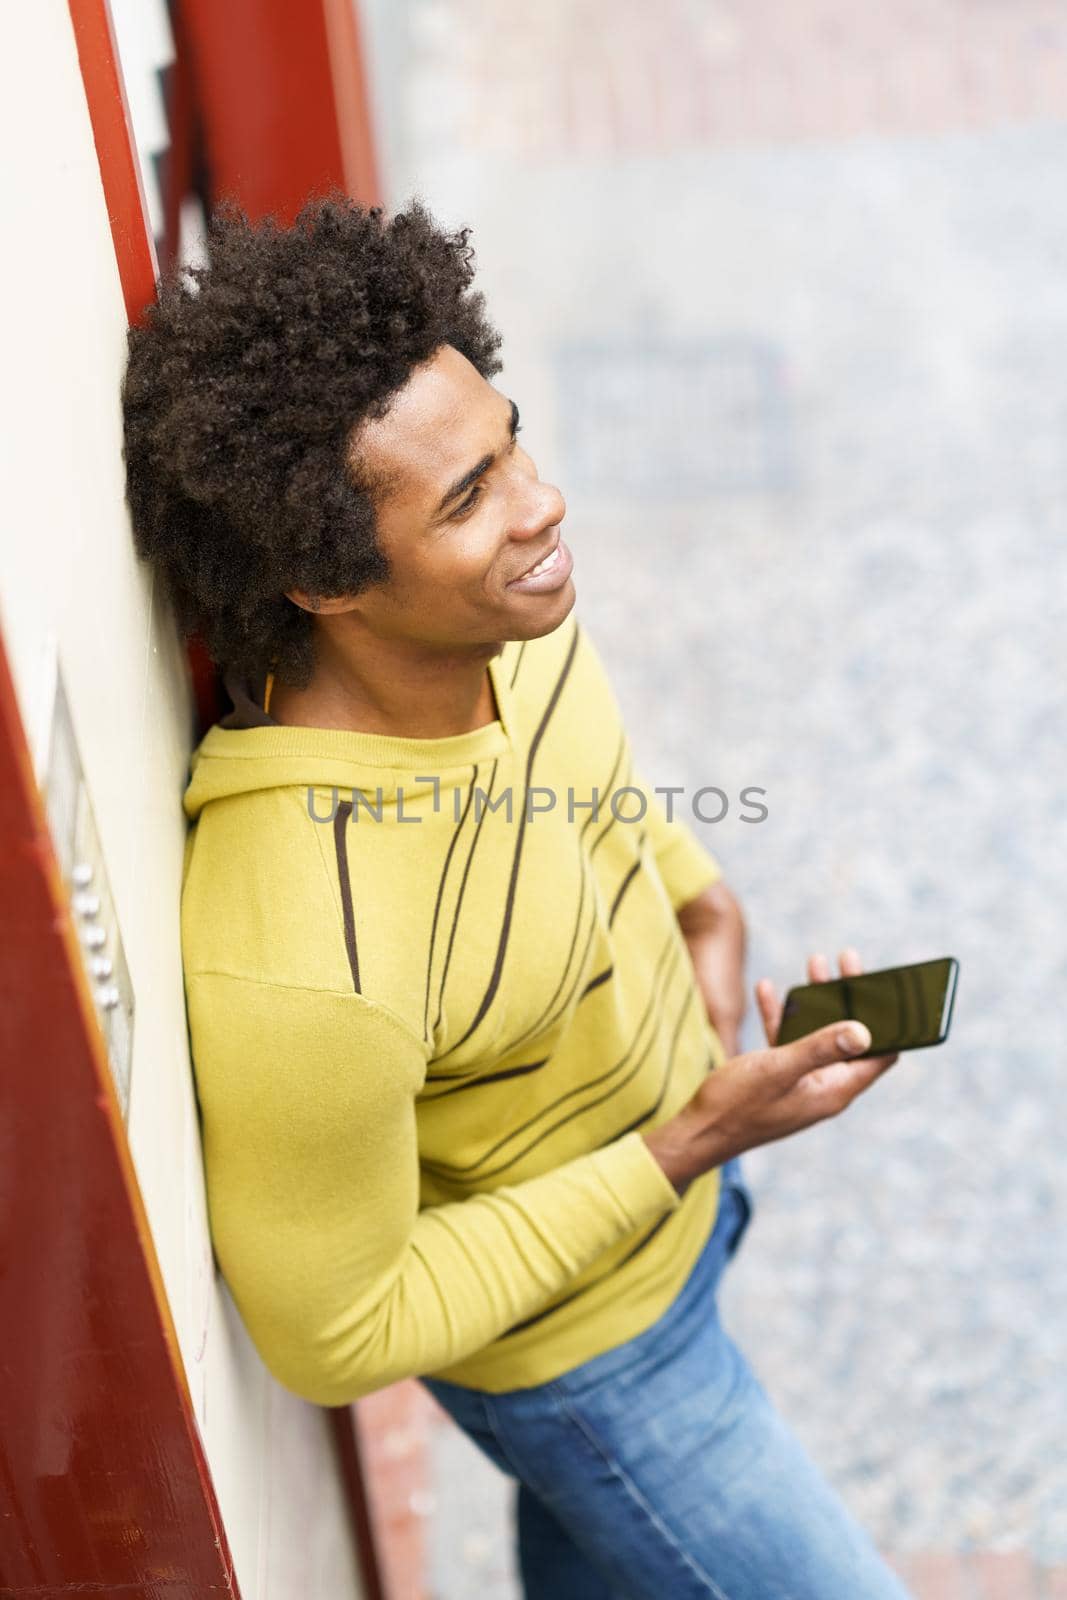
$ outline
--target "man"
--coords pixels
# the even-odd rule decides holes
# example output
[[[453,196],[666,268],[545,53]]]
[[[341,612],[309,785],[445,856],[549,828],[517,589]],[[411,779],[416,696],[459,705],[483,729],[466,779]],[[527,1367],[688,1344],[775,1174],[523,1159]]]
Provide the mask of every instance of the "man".
[[[474,291],[466,233],[444,234],[418,205],[390,220],[339,199],[311,204],[289,231],[225,213],[210,228],[210,267],[166,284],[144,329],[132,331],[125,399],[128,490],[139,551],[158,568],[182,624],[199,632],[225,673],[234,707],[193,755],[182,907],[183,961],[215,1253],[251,1336],[275,1377],[311,1401],[336,1405],[416,1374],[496,1463],[519,1480],[519,1557],[528,1596],[896,1597],[904,1592],[786,1430],[715,1316],[714,1285],[750,1214],[737,1154],[843,1110],[893,1059],[849,1060],[871,1042],[864,1028],[828,1029],[790,1046],[735,1055],[743,1004],[744,921],[715,861],[647,790],[596,651],[574,615],[573,556],[560,536],[565,504],[520,445],[517,406],[492,384],[499,342]],[[756,987],[770,1046],[780,1006],[767,981]]]

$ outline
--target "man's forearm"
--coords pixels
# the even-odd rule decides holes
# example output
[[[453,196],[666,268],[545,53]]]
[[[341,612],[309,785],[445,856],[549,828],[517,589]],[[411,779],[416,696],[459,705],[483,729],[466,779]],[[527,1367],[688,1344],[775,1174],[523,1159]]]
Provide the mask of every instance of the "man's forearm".
[[[723,880],[719,879],[695,898],[679,908],[676,914],[683,931],[686,935],[720,931],[725,928],[739,929],[743,935],[744,921],[739,901]]]
[[[739,900],[720,879],[678,910],[677,919],[687,943],[695,974],[709,1018],[719,1035],[727,1055],[736,1054],[741,1023],[746,1009],[745,981],[746,927]]]

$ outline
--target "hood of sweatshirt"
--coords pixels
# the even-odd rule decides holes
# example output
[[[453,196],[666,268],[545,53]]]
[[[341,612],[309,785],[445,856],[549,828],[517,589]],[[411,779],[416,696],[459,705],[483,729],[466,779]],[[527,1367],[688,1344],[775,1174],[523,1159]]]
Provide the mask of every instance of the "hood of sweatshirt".
[[[418,739],[280,724],[263,709],[266,673],[251,681],[229,673],[222,680],[234,708],[209,730],[193,753],[182,807],[191,823],[197,821],[205,807],[216,801],[283,788],[336,788],[392,797],[401,786],[407,795],[438,780],[444,789],[470,780],[472,766],[514,753],[516,726],[509,685],[512,657],[520,647],[510,643],[488,665],[498,713],[496,720],[469,732],[438,739]]]

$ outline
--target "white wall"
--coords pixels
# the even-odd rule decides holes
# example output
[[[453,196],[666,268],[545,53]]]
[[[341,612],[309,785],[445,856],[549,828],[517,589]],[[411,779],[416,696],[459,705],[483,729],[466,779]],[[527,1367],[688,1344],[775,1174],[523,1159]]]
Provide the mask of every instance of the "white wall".
[[[125,353],[125,317],[105,204],[67,6],[63,0],[6,9],[0,23],[0,128],[7,165],[2,223],[4,358],[0,381],[4,516],[0,536],[0,620],[28,735],[39,736],[48,638],[56,640],[132,977],[136,1006],[128,1135],[244,1600],[341,1600],[361,1592],[324,1414],[285,1393],[267,1377],[212,1269],[184,1015],[178,913],[184,822],[180,808],[193,726],[188,672],[171,621],[133,552],[123,495],[119,388]]]

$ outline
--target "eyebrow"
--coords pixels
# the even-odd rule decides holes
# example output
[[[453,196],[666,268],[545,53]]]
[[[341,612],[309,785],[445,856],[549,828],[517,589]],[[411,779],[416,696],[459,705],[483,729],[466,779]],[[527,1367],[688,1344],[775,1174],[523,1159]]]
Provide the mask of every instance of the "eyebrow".
[[[485,455],[478,463],[450,486],[432,515],[438,516],[455,500],[473,485],[488,469],[496,458],[497,453]],[[511,409],[509,429],[509,438],[514,440],[519,426],[519,411],[515,402],[511,399],[510,404]]]

